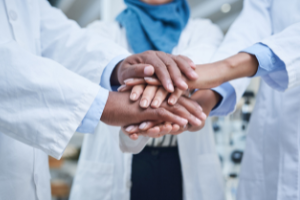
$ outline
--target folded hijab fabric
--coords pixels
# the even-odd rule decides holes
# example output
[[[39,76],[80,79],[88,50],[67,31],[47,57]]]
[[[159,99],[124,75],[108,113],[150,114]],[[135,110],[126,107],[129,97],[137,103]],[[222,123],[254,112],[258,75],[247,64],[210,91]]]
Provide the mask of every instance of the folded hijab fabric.
[[[126,30],[126,35],[130,46],[135,53],[139,53],[143,52],[147,50],[156,50],[163,51],[167,53],[171,53],[174,47],[177,45],[182,31],[185,27],[189,19],[190,11],[186,0],[174,0],[170,3],[159,5],[151,5],[143,2],[139,0],[124,0],[127,7],[124,11],[119,14],[116,19]]]

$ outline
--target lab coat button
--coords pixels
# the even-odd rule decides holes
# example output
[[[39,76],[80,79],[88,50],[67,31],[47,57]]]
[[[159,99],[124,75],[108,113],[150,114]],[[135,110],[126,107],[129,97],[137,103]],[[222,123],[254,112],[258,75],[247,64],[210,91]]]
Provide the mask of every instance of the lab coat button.
[[[127,181],[126,185],[129,190],[132,186],[132,182],[131,181]]]
[[[12,10],[10,10],[9,13],[9,18],[14,21],[17,20],[18,16],[16,12]]]

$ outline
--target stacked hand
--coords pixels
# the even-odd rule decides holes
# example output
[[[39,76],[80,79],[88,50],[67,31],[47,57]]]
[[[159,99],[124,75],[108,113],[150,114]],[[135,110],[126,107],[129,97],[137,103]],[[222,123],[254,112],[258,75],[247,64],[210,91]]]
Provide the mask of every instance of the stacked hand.
[[[111,92],[108,98],[107,103],[102,115],[101,120],[106,123],[111,125],[122,126],[125,133],[129,135],[132,139],[137,139],[139,135],[147,135],[153,137],[158,137],[165,134],[177,134],[186,130],[195,131],[200,129],[204,126],[206,117],[217,104],[221,98],[219,94],[210,89],[230,80],[241,77],[254,75],[258,67],[258,63],[255,57],[246,53],[240,53],[227,59],[213,63],[195,66],[191,60],[183,56],[174,56],[162,52],[148,51],[143,53],[134,55],[127,58],[118,64],[111,77],[111,85],[122,85],[119,89],[119,93]],[[186,91],[188,89],[199,89],[190,98]]]
[[[147,74],[156,76],[148,76],[140,78],[130,78],[125,80],[121,79],[124,83],[118,90],[120,92],[126,92],[131,90],[130,99],[133,102],[139,102],[140,108],[146,110],[150,108],[155,109],[159,109],[168,107],[171,112],[178,115],[187,120],[187,124],[184,126],[168,121],[163,121],[159,119],[150,121],[144,121],[140,124],[133,124],[123,127],[123,132],[127,133],[132,139],[137,139],[139,135],[147,135],[151,137],[159,137],[165,134],[178,134],[186,130],[195,131],[204,127],[206,117],[217,102],[209,101],[212,106],[206,105],[206,102],[201,102],[201,104],[192,98],[188,98],[186,90],[188,87],[187,83],[188,81],[192,82],[196,80],[198,76],[195,72],[195,66],[191,60],[183,56],[172,56],[168,55],[171,60],[167,62],[166,66],[168,66],[167,73],[171,76],[167,76],[163,73],[158,73],[163,77],[171,77],[172,81],[177,86],[171,90],[168,84],[164,84],[165,79],[158,76],[157,71]],[[197,94],[201,96],[206,97],[212,96],[216,98],[220,97],[210,90],[206,91],[198,91]],[[200,105],[205,104],[204,113]],[[161,70],[161,68],[157,68],[157,70]],[[183,110],[187,110],[184,113]],[[183,68],[184,72],[181,71]]]

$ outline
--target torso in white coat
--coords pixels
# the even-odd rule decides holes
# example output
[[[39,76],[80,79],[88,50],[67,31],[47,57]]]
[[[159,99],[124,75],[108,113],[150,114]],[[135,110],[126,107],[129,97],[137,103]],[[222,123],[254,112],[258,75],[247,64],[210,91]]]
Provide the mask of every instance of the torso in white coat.
[[[98,36],[90,34],[87,30],[82,29],[74,22],[67,19],[63,13],[53,7],[45,0],[0,0],[0,110],[0,200],[18,200],[22,199],[35,200],[51,200],[50,185],[50,179],[47,154],[60,159],[70,139],[79,125],[100,90],[109,93],[99,86],[101,74],[105,66],[115,57],[128,52],[124,49],[107,40],[103,40]]]
[[[300,88],[299,84],[300,64],[300,56],[299,52],[300,46],[300,0],[294,0],[289,1],[281,0],[245,0],[244,5],[244,9],[238,20],[234,23],[219,50],[217,54],[217,58],[224,58],[243,49],[257,42],[261,42],[267,45],[285,62],[289,78],[289,89],[284,92],[280,92],[270,87],[270,84],[277,89],[276,82],[268,81],[270,77],[279,83],[284,79],[285,73],[277,72],[262,80],[258,94],[255,107],[251,119],[249,127],[246,148],[243,160],[239,184],[237,199],[242,200],[300,200],[300,148]],[[246,79],[241,79],[230,82],[236,89],[237,97],[241,96],[245,88]],[[285,35],[275,38],[273,37],[283,31]]]
[[[84,141],[81,153],[78,170],[76,175],[71,194],[71,200],[84,199],[91,200],[95,199],[108,200],[130,200],[131,176],[131,166],[132,154],[122,153],[119,148],[119,128],[111,127],[100,122],[94,135],[86,135]],[[182,167],[184,191],[184,199],[189,200],[221,200],[224,198],[223,187],[223,179],[219,162],[215,147],[212,128],[210,119],[208,119],[205,126],[201,131],[195,132],[184,132],[178,136],[178,142],[180,158]],[[207,63],[217,48],[222,39],[222,34],[220,30],[208,20],[199,19],[195,20],[190,20],[186,27],[183,31],[178,44],[173,50],[172,54],[179,54],[188,56],[196,63]],[[125,29],[121,28],[117,22],[112,23],[102,22],[94,22],[89,28],[99,34],[130,50],[126,37]],[[102,144],[106,144],[104,150]],[[135,148],[128,151],[135,151]],[[146,144],[146,140],[143,146]]]

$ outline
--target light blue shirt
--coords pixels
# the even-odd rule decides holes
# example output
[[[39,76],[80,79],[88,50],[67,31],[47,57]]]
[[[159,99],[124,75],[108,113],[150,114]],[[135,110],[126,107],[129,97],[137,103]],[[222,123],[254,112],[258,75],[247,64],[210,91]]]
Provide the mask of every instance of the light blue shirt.
[[[93,133],[99,122],[105,106],[107,98],[107,96],[102,94],[100,90],[95,99],[87,113],[83,119],[81,125],[77,128],[77,132],[84,133]],[[118,63],[125,59],[128,55],[121,55],[116,57],[105,67],[105,68],[102,74],[101,79],[100,86],[101,86],[106,89],[111,91],[112,89],[111,85],[110,84],[110,78],[115,67]]]
[[[277,71],[286,70],[286,67],[283,61],[267,46],[261,43],[257,43],[245,49],[240,52],[245,52],[253,55],[257,58],[259,65],[258,69],[254,77],[260,76],[261,77],[270,83],[268,76],[269,74]],[[215,116],[226,115],[233,111],[236,103],[236,96],[235,91],[232,85],[228,83],[225,83],[220,86],[212,89],[220,94],[222,98],[218,105],[214,108],[210,114],[211,116]],[[287,79],[288,77],[286,76],[281,78]],[[288,80],[283,81],[288,83]],[[284,85],[282,89],[285,89]]]

